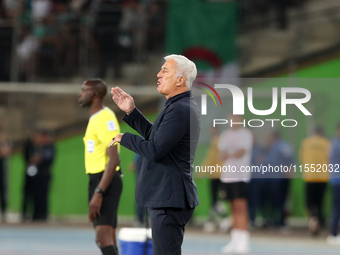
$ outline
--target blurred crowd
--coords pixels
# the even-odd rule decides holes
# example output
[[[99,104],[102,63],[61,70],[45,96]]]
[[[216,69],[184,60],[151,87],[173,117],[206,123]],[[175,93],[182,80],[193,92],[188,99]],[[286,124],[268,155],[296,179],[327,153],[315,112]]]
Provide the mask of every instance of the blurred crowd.
[[[291,215],[292,209],[288,202],[297,195],[292,186],[293,178],[303,178],[303,191],[305,215],[308,220],[308,227],[311,235],[315,236],[319,234],[321,230],[329,227],[330,234],[327,240],[330,244],[340,244],[339,228],[340,214],[340,172],[339,168],[340,160],[340,123],[338,123],[333,139],[329,140],[326,136],[322,126],[316,127],[312,136],[303,139],[297,151],[292,144],[282,138],[281,134],[278,130],[266,132],[264,142],[260,143],[259,139],[253,132],[252,139],[246,138],[246,128],[224,130],[221,135],[216,127],[212,129],[210,146],[202,165],[205,166],[226,165],[230,164],[239,167],[239,165],[260,166],[286,166],[291,168],[297,166],[296,175],[294,169],[287,172],[280,171],[274,172],[255,172],[231,176],[230,172],[215,172],[210,175],[211,208],[208,220],[204,225],[204,230],[209,232],[217,230],[224,231],[235,228],[236,214],[242,214],[245,209],[250,228],[276,228],[286,232],[288,224],[286,219]],[[332,193],[331,212],[328,219],[325,215],[325,198],[328,188]],[[247,206],[239,204],[236,212],[233,203],[243,199]],[[247,183],[246,189],[247,193],[243,196],[241,183]],[[231,186],[234,190],[225,188],[226,184],[234,183],[238,185]],[[229,200],[231,211],[226,206],[223,200]],[[222,161],[221,153],[230,153]],[[234,155],[229,151],[237,151]],[[247,147],[250,142],[253,146]],[[243,227],[248,230],[248,225]]]
[[[164,0],[0,0],[0,41],[1,47],[0,52],[4,60],[0,65],[0,80],[27,81],[54,81],[63,80],[77,76],[97,77],[114,79],[125,78],[123,67],[126,63],[136,63],[143,64],[151,53],[163,53],[165,49],[165,36],[167,24],[167,7],[168,1]],[[307,0],[234,0],[240,3],[240,32],[251,31],[255,28],[273,25],[279,30],[285,30],[289,28],[289,10],[294,9],[302,9]]]
[[[122,65],[130,61],[143,62],[149,52],[163,50],[166,16],[164,1],[142,0],[0,0],[0,21],[6,21],[11,24],[16,36],[16,59],[19,69],[17,78],[21,81],[33,81],[40,77],[66,77],[77,74],[97,76],[105,78],[109,69],[113,69],[114,78],[122,78]],[[7,65],[11,64],[7,60]]]

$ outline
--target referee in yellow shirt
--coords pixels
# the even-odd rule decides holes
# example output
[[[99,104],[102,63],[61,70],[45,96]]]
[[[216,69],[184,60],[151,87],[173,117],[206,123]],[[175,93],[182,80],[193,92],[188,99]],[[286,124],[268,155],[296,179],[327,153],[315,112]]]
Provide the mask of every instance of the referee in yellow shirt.
[[[101,250],[103,255],[118,255],[115,231],[117,224],[117,211],[122,189],[122,181],[120,175],[119,145],[111,147],[109,145],[111,139],[120,133],[119,125],[116,117],[113,111],[103,105],[103,99],[107,93],[107,87],[104,81],[100,79],[92,79],[85,81],[82,85],[80,92],[78,102],[81,107],[88,107],[91,115],[88,124],[84,138],[85,152],[85,164],[86,172],[89,176],[89,186],[88,190],[89,210],[88,216],[94,227],[96,232],[96,243]]]

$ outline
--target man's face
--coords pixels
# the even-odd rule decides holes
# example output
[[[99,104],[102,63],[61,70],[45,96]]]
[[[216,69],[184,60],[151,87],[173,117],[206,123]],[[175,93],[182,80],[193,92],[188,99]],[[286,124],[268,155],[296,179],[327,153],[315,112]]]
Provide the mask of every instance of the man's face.
[[[81,88],[81,92],[79,93],[78,100],[78,104],[82,107],[88,107],[92,105],[93,99],[95,94],[93,89],[92,86],[88,85],[85,81]]]
[[[177,88],[176,84],[178,79],[175,75],[176,71],[176,67],[177,63],[174,60],[170,59],[165,62],[160,71],[157,75],[158,79],[157,84],[158,85],[157,90],[160,93],[164,95],[168,98],[172,96],[175,92]]]

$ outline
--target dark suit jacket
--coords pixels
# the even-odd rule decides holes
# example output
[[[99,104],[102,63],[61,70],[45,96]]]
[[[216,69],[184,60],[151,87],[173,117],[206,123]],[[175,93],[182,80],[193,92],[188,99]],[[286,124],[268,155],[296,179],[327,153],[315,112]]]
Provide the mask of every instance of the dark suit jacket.
[[[164,108],[157,118],[154,124],[148,121],[137,108],[132,112],[124,117],[125,122],[138,132],[144,139],[139,136],[129,133],[124,134],[121,141],[121,145],[141,155],[141,160],[139,166],[139,172],[137,177],[135,197],[138,205],[145,207],[172,207],[183,208],[188,207],[193,208],[199,204],[196,186],[192,178],[193,164],[200,131],[200,122],[198,108],[189,91],[177,95],[167,100]]]

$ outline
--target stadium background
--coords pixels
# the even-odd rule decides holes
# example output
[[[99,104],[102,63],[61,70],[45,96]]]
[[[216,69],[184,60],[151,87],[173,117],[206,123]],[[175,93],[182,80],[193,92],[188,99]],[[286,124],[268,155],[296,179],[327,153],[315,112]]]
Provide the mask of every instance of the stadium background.
[[[57,156],[55,164],[53,167],[53,179],[51,190],[50,210],[52,215],[56,216],[79,215],[87,213],[87,177],[84,173],[84,163],[82,134],[71,138],[61,140],[57,142]],[[134,173],[128,170],[129,166],[134,159],[134,153],[122,147],[121,155],[122,169],[124,169],[124,188],[121,201],[119,208],[119,215],[133,216],[135,213],[134,193],[135,185],[135,177]],[[22,198],[22,193],[17,191],[22,189],[24,173],[24,164],[20,153],[12,157],[10,164],[11,171],[9,177],[9,203],[10,209],[14,212],[19,212]],[[340,70],[340,60],[333,60],[315,66],[302,69],[296,73],[296,78],[340,78],[338,70]],[[326,130],[327,135],[330,137],[334,134],[335,128],[338,118],[338,93],[334,93],[340,89],[335,87],[336,91],[332,90],[323,90],[322,85],[318,85],[329,104],[321,107],[327,107],[326,114],[320,121],[327,123]],[[293,180],[290,193],[295,195],[290,197],[289,205],[291,212],[291,216],[305,217],[304,196],[304,183],[303,179],[299,178]],[[196,182],[198,189],[201,203],[195,212],[195,216],[207,216],[209,211],[209,193],[207,179],[197,178]],[[296,149],[301,141],[306,135],[306,127],[301,115],[299,121],[301,127],[295,141]],[[200,165],[201,161],[204,157],[206,151],[206,147],[199,147],[197,153],[195,164]],[[327,215],[329,214],[330,206],[330,194],[328,189],[325,205]],[[121,123],[121,128],[122,132],[134,132],[125,123]],[[148,115],[150,120],[154,120],[157,113]],[[259,101],[254,104],[259,106],[261,102]],[[284,138],[288,136],[288,134],[283,133]],[[286,129],[282,129],[284,133]],[[265,107],[258,107],[264,109]]]
[[[105,79],[110,86],[119,85],[134,96],[137,105],[151,120],[155,119],[164,102],[164,98],[156,93],[156,75],[167,53],[185,54],[196,62],[200,72],[200,78],[211,78],[222,74],[221,78],[240,77],[244,87],[253,86],[254,90],[269,95],[273,86],[281,86],[280,79],[290,86],[303,85],[312,92],[312,100],[306,107],[313,110],[313,118],[309,120],[295,109],[291,112],[300,124],[295,130],[281,129],[283,138],[294,146],[296,165],[301,140],[310,135],[315,125],[323,124],[328,138],[334,137],[335,127],[339,120],[339,100],[340,88],[337,83],[340,77],[340,2],[332,0],[234,0],[170,0],[126,0],[109,2],[124,2],[122,9],[133,17],[128,29],[118,36],[124,44],[120,52],[125,58],[117,57],[121,64],[122,77],[117,77],[116,69],[109,63],[107,75],[98,75],[98,46],[95,41],[91,13],[86,5],[83,11],[72,13],[70,21],[65,23],[71,27],[77,42],[75,51],[72,45],[72,38],[65,27],[66,36],[57,36],[51,40],[71,39],[68,50],[59,54],[73,58],[73,62],[59,64],[55,70],[49,46],[39,53],[43,61],[31,62],[27,69],[18,64],[21,60],[17,49],[24,41],[25,24],[31,14],[29,9],[16,22],[3,15],[4,2],[11,4],[20,0],[0,0],[0,128],[4,129],[14,144],[14,154],[9,158],[8,185],[9,206],[7,223],[0,223],[0,254],[32,254],[36,255],[55,254],[98,254],[98,249],[94,242],[94,233],[87,219],[87,177],[84,170],[84,147],[82,139],[89,116],[86,109],[81,109],[76,103],[81,84],[85,79],[99,76]],[[308,234],[308,218],[305,205],[305,181],[301,178],[294,178],[291,183],[287,207],[289,215],[288,228],[252,228],[251,246],[253,254],[323,254],[338,254],[338,247],[332,247],[325,241],[329,232],[328,225],[316,239]],[[55,131],[57,154],[53,167],[49,206],[50,215],[47,223],[22,222],[20,217],[25,169],[21,152],[23,142],[38,125]],[[195,211],[194,221],[188,226],[183,247],[183,254],[220,254],[220,250],[229,240],[229,234],[213,233],[203,233],[202,228],[210,209],[208,179],[195,175],[201,204]],[[133,153],[122,147],[121,159],[124,176],[124,188],[119,209],[119,227],[133,225],[135,216],[135,173],[128,169],[134,158]],[[65,11],[67,3],[79,2],[83,0],[47,0],[64,6],[52,9],[48,16],[62,15],[61,23],[70,17]],[[202,144],[198,147],[195,164],[200,165],[208,146],[208,130],[204,130]],[[268,109],[272,102],[270,96],[254,98],[254,107],[260,109]],[[331,203],[331,187],[327,187],[324,209],[329,222]],[[108,95],[105,104],[116,111],[121,120],[122,115]],[[278,13],[278,2],[286,3],[284,13]],[[122,121],[121,132],[134,132]],[[44,42],[43,31],[33,35]],[[74,14],[89,15],[90,19],[80,17],[72,18]],[[221,109],[214,106],[208,96],[209,109]],[[280,118],[278,110],[271,116]],[[245,118],[254,118],[247,111]],[[99,10],[100,14],[105,16],[105,10]],[[246,83],[258,79],[257,83]],[[22,0],[27,3],[34,1]]]

